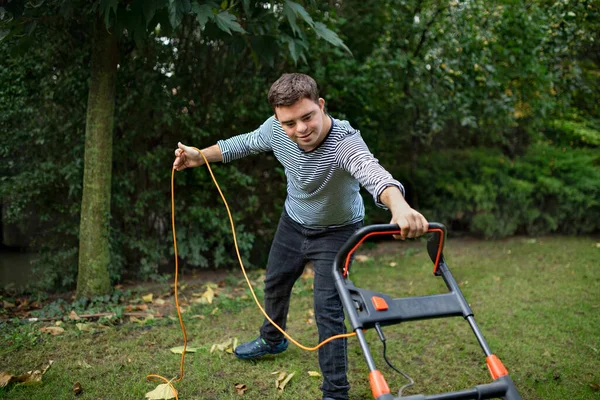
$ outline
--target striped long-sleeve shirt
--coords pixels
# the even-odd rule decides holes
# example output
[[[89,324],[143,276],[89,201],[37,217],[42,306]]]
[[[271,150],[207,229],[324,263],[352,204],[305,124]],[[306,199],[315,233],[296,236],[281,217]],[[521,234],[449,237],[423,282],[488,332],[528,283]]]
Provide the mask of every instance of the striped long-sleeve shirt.
[[[284,206],[287,213],[295,221],[308,227],[330,227],[346,225],[360,221],[364,218],[364,205],[359,192],[359,184],[366,188],[372,195],[377,205],[385,208],[379,198],[384,189],[389,186],[396,186],[404,193],[404,187],[384,169],[370,151],[363,140],[359,131],[351,127],[349,122],[332,118],[332,126],[323,142],[315,150],[305,151],[301,149],[287,136],[280,123],[272,116],[255,131],[218,141],[223,157],[223,162],[227,162],[257,153],[272,151],[284,168],[287,181],[287,195]]]

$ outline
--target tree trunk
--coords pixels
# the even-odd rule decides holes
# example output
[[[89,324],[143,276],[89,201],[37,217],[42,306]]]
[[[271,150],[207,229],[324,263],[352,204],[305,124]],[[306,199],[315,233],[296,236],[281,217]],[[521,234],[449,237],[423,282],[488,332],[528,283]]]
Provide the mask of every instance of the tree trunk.
[[[77,297],[85,297],[110,293],[111,287],[108,269],[110,262],[109,234],[110,218],[112,151],[112,142],[117,68],[118,48],[116,37],[107,31],[102,21],[98,19],[94,28],[91,64],[91,80],[88,97],[85,144],[85,156],[80,227],[78,278],[77,285]]]

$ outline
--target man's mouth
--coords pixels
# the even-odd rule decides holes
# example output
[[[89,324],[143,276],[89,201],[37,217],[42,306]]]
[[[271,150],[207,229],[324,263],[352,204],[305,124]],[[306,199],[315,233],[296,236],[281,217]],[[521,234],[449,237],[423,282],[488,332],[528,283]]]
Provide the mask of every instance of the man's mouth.
[[[312,132],[309,133],[304,135],[297,135],[297,138],[300,139],[304,139],[308,138],[311,134]]]

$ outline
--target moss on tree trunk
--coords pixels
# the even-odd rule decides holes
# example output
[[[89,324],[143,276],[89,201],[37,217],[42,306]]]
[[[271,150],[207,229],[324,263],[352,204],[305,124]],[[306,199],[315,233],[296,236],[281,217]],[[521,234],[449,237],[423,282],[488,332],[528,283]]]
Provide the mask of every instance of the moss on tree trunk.
[[[79,257],[77,288],[77,297],[108,294],[111,290],[109,274],[110,255],[109,236],[111,189],[112,143],[118,50],[116,37],[107,31],[103,23],[99,19],[94,26],[93,45],[91,63],[91,78],[87,109],[85,148],[85,157],[80,228]]]

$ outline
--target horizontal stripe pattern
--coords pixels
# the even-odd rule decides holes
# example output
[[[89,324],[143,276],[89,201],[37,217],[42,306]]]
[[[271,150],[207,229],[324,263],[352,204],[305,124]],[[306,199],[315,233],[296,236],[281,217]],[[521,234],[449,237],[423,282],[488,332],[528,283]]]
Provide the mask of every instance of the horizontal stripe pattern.
[[[278,121],[272,116],[254,131],[227,139],[218,141],[223,157],[223,162],[229,162],[250,155],[271,151],[283,166],[287,180],[287,193],[285,208],[289,216],[295,221],[303,225],[313,227],[330,227],[341,226],[361,221],[364,217],[364,205],[359,192],[361,185],[370,192],[379,207],[386,208],[379,198],[384,189],[389,186],[396,186],[404,193],[404,187],[384,169],[369,150],[359,131],[351,127],[347,121],[332,119],[332,126],[326,138],[319,147],[309,152],[303,151],[288,137]]]

